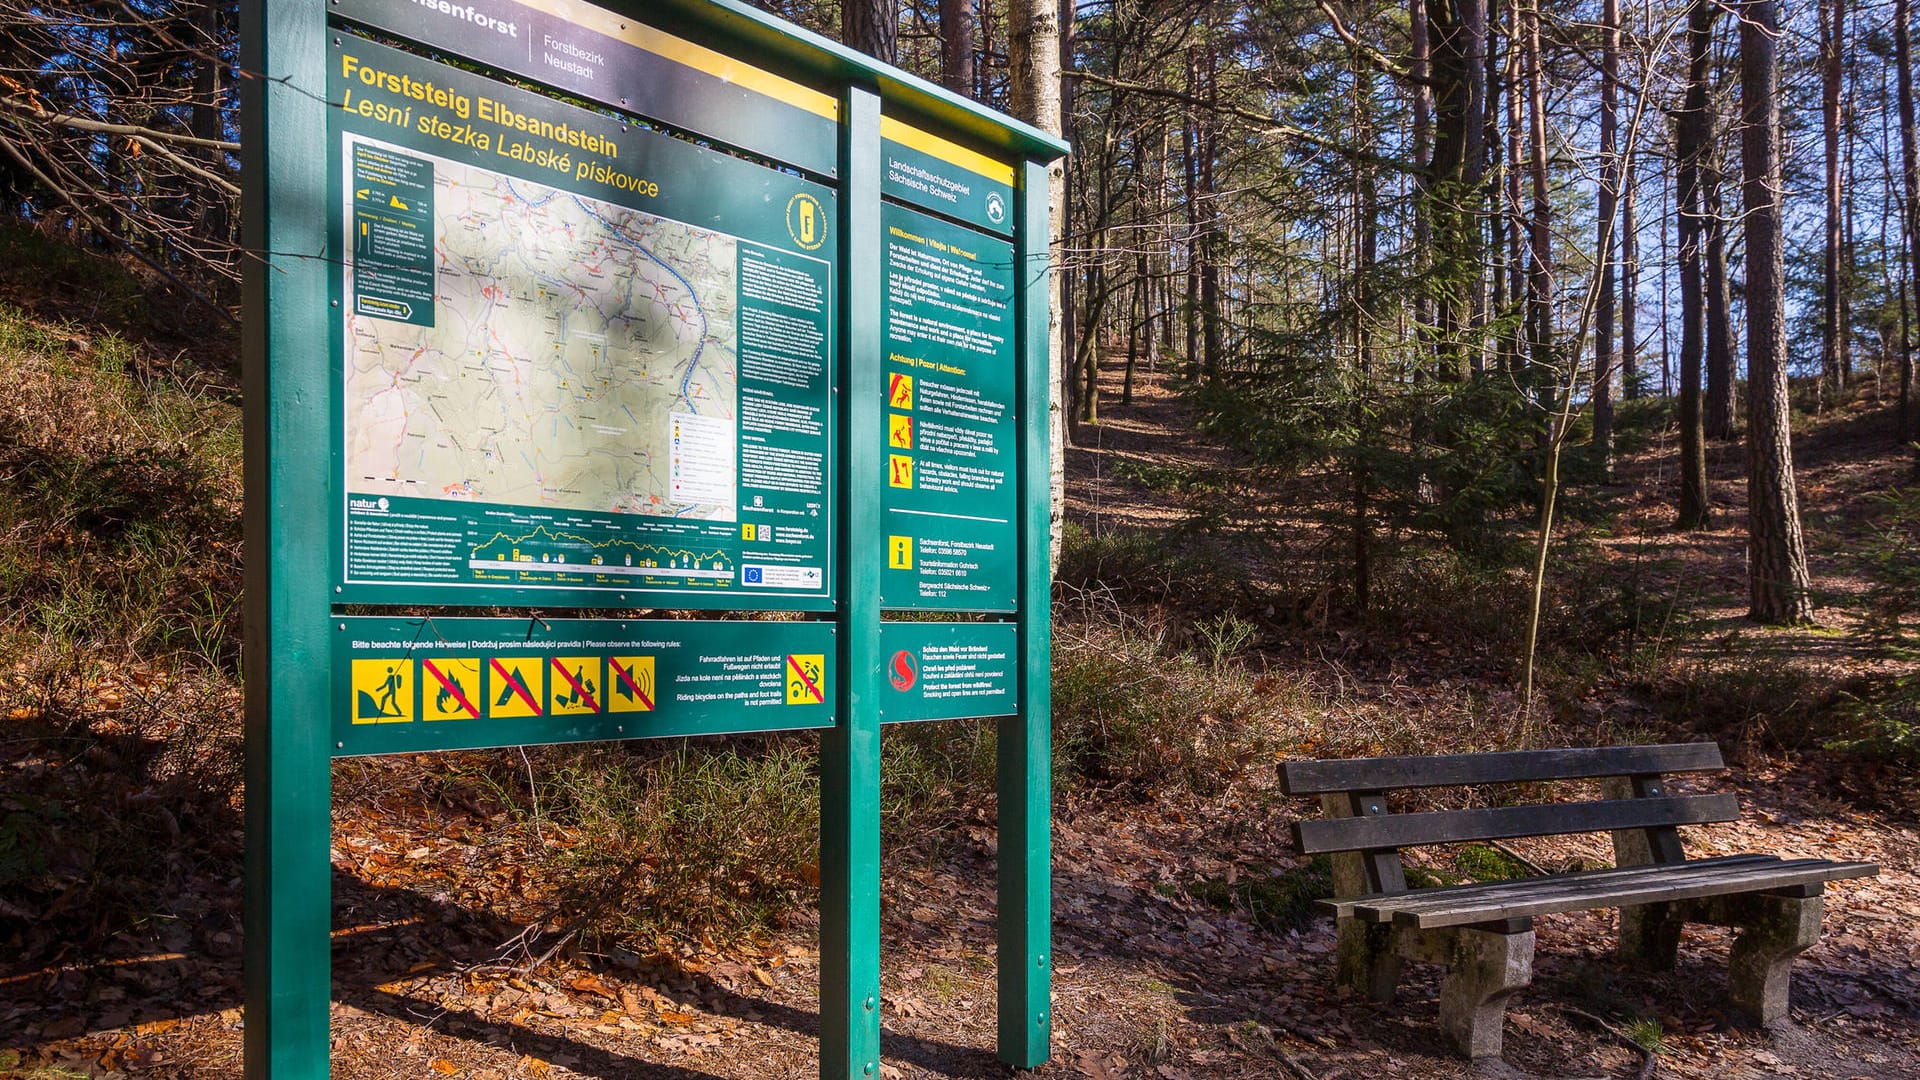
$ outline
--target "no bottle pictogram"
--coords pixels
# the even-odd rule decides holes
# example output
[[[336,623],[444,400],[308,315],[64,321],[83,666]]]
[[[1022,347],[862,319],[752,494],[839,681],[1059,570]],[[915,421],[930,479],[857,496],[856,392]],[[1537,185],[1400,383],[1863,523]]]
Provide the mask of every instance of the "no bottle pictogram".
[[[603,699],[601,663],[598,657],[555,657],[550,660],[551,673],[548,682],[551,694],[550,711],[553,715],[573,715],[598,713],[602,711],[601,703]]]

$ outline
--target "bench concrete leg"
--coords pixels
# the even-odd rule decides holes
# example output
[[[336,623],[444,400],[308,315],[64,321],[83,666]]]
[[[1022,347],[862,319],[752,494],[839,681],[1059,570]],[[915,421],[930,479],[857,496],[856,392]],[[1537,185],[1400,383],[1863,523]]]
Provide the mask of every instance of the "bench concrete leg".
[[[1630,966],[1653,972],[1671,971],[1676,966],[1678,949],[1686,919],[1679,905],[1659,903],[1624,907],[1620,909],[1619,956]]]
[[[1729,969],[1729,999],[1732,1012],[1740,1021],[1765,1027],[1774,1027],[1789,1021],[1790,968],[1795,958],[1816,943],[1820,937],[1824,903],[1821,894],[1807,897],[1758,895],[1738,898],[1738,919],[1728,920],[1739,926],[1731,951]]]
[[[1395,997],[1402,959],[1393,948],[1393,928],[1389,925],[1372,923],[1352,917],[1338,919],[1336,983],[1338,988],[1366,994],[1370,1000],[1379,1003],[1391,1002]]]
[[[1444,964],[1448,971],[1441,984],[1439,1003],[1440,1025],[1459,1053],[1471,1059],[1497,1058],[1502,1050],[1505,1006],[1512,993],[1530,984],[1535,935],[1527,920],[1517,920],[1503,928],[1468,927],[1406,932],[1396,944],[1407,957]]]

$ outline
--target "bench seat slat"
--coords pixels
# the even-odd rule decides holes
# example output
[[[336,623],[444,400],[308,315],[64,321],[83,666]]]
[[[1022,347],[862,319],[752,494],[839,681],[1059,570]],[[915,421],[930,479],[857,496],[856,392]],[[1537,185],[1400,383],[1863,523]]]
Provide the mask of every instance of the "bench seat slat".
[[[1714,771],[1725,768],[1718,745],[1712,742],[1642,746],[1560,749],[1452,755],[1387,757],[1284,762],[1278,767],[1281,789],[1289,795],[1558,780],[1659,773]]]
[[[1401,848],[1431,844],[1735,821],[1739,816],[1737,801],[1731,794],[1627,799],[1438,811],[1379,816],[1302,820],[1292,826],[1299,851],[1308,854],[1372,849]]]
[[[1876,864],[1819,860],[1791,860],[1770,864],[1727,865],[1683,864],[1660,867],[1664,874],[1634,882],[1587,881],[1591,875],[1573,874],[1509,883],[1507,888],[1452,903],[1442,890],[1424,890],[1427,895],[1405,894],[1353,905],[1353,913],[1362,920],[1428,929],[1597,908],[1705,898],[1871,876],[1879,873]]]
[[[1645,880],[1660,880],[1673,868],[1669,865],[1645,864],[1552,875],[1545,877],[1469,883],[1416,890],[1388,895],[1379,893],[1318,901],[1321,907],[1337,916],[1350,915],[1358,905],[1398,908],[1411,905],[1431,894],[1442,893],[1459,902],[1470,902],[1490,893],[1497,894],[1526,882],[1560,880],[1577,877],[1619,884],[1637,884]],[[1779,864],[1780,856],[1765,854],[1743,854],[1696,860],[1683,865],[1690,867],[1766,864]]]

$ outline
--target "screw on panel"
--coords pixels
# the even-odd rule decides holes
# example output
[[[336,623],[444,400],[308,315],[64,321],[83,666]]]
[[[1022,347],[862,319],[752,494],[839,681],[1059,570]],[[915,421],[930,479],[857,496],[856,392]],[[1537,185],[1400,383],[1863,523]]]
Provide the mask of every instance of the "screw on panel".
[[[868,1011],[872,1011],[876,1006],[876,998],[869,994],[864,1003],[864,1008]]]

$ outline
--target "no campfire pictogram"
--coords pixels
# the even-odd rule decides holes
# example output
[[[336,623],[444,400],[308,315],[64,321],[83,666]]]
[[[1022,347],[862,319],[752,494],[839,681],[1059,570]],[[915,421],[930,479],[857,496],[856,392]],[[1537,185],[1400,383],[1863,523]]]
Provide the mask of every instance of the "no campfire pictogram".
[[[480,667],[478,658],[422,659],[423,716],[428,720],[449,720],[478,719],[481,714],[476,701],[479,695]]]

